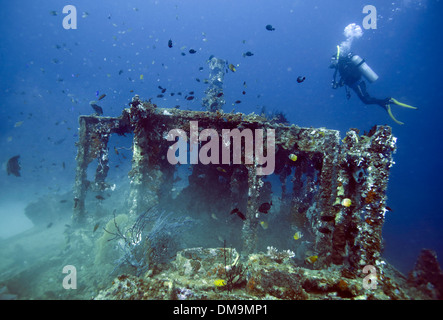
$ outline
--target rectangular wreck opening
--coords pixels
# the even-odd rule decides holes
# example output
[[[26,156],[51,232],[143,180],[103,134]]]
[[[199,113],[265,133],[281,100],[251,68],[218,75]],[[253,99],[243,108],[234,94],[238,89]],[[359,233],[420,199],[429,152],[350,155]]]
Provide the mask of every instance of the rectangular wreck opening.
[[[85,207],[90,210],[88,213],[93,217],[111,216],[114,211],[118,213],[125,212],[130,191],[130,181],[127,173],[131,170],[132,146],[132,135],[125,135],[109,134],[106,146],[106,152],[102,152],[100,156],[92,160],[87,167],[85,181],[87,191],[84,197]]]
[[[174,169],[172,190],[173,194],[172,199],[165,199],[159,205],[189,217],[198,222],[189,232],[190,236],[184,235],[187,246],[208,247],[221,246],[225,240],[228,245],[240,250],[243,246],[242,236],[248,210],[249,188],[260,188],[258,206],[252,215],[253,229],[257,237],[256,250],[266,252],[268,246],[272,246],[280,250],[291,250],[297,253],[295,258],[302,262],[307,252],[314,250],[316,237],[312,222],[307,216],[314,216],[318,214],[316,204],[319,200],[319,182],[323,157],[321,153],[315,152],[305,152],[293,149],[298,155],[297,161],[291,160],[291,153],[283,148],[275,154],[276,162],[276,169],[273,174],[262,176],[262,186],[248,185],[248,168],[244,165],[203,164],[191,165],[175,165]],[[267,211],[266,204],[271,205]]]
[[[192,165],[187,164],[183,164],[183,165],[178,164],[176,169],[174,172],[172,189],[171,190],[171,196],[174,201],[188,185],[189,185],[188,180],[190,173],[192,170]]]
[[[222,247],[225,240],[230,246],[237,247],[241,247],[241,238],[242,218],[237,214],[230,214],[234,206],[244,211],[246,204],[246,186],[242,186],[243,191],[233,197],[231,190],[231,179],[234,169],[228,166],[208,165],[197,164],[195,165],[175,165],[174,182],[172,189],[173,193],[169,199],[164,198],[158,205],[169,211],[175,212],[179,215],[189,217],[196,222],[183,237],[183,241],[190,247]],[[245,169],[235,168],[236,172],[239,171],[245,171]],[[241,199],[236,200],[238,195],[242,195]]]
[[[108,144],[109,160],[109,165],[110,169],[107,178],[107,180],[111,183],[127,185],[129,182],[128,173],[131,169],[131,161],[133,154],[132,146],[133,140],[133,135],[129,134],[122,136],[113,133],[110,137]]]
[[[94,159],[88,166],[86,170],[86,179],[89,181],[94,181],[96,172],[98,165],[98,159]]]
[[[276,155],[276,171],[271,175],[263,177],[263,185],[260,192],[263,195],[258,202],[262,205],[268,203],[272,204],[269,212],[265,213],[259,208],[257,217],[259,226],[256,230],[257,234],[257,250],[265,252],[270,245],[279,250],[290,250],[295,253],[294,260],[302,263],[308,252],[313,252],[315,241],[315,230],[313,230],[311,222],[308,218],[316,208],[316,204],[319,200],[319,181],[322,157],[317,154],[312,154],[298,150],[287,151],[281,148]],[[294,156],[296,152],[296,161]]]

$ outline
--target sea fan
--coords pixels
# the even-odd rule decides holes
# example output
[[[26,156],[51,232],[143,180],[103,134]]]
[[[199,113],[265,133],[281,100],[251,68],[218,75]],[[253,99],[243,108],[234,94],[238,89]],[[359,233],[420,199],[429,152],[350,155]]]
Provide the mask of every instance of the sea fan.
[[[114,221],[116,228],[116,233],[105,231],[115,236],[111,240],[117,240],[119,250],[121,254],[120,258],[116,260],[116,266],[112,273],[118,269],[124,267],[132,267],[136,276],[140,276],[149,269],[155,267],[156,265],[168,262],[182,247],[181,236],[189,226],[195,221],[186,217],[178,217],[173,213],[167,213],[160,211],[156,206],[140,214],[132,226],[125,230],[121,230],[115,221],[115,216]]]

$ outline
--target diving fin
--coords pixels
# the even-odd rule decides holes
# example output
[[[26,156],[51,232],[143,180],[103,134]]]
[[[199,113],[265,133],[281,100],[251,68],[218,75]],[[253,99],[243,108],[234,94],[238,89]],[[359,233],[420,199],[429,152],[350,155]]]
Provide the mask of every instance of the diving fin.
[[[391,110],[391,108],[389,104],[388,103],[385,107],[387,112],[388,112],[389,116],[392,118],[393,122],[394,120],[397,124],[402,125],[405,123],[399,121],[396,119],[395,118],[392,113]]]
[[[418,109],[418,108],[402,103],[393,98],[390,98],[390,102],[394,103],[400,106],[411,109]]]
[[[402,103],[397,100],[393,98],[390,98],[389,101],[391,103],[395,103],[395,104],[405,108],[412,109],[418,109],[418,108]],[[389,115],[397,124],[401,125],[405,124],[403,122],[396,120],[392,113],[390,104],[386,104],[385,107],[385,108]]]

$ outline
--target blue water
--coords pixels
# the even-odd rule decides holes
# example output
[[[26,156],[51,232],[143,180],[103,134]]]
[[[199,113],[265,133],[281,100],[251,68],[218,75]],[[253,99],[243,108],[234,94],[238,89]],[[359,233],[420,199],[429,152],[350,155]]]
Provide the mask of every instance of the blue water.
[[[88,101],[97,100],[97,91],[107,95],[100,103],[106,116],[118,116],[135,93],[163,107],[180,105],[182,109],[202,110],[201,103],[206,85],[203,80],[208,74],[206,60],[212,54],[238,66],[235,73],[229,72],[225,77],[225,111],[259,112],[264,105],[269,110],[283,110],[291,123],[301,126],[323,127],[340,130],[343,137],[348,128],[358,128],[363,132],[378,124],[390,124],[399,142],[389,183],[388,204],[394,211],[388,213],[383,232],[385,243],[384,256],[404,273],[411,269],[421,248],[430,248],[443,256],[441,203],[442,107],[443,94],[440,85],[443,72],[440,15],[442,7],[441,1],[332,0],[290,1],[237,0],[212,1],[194,0],[172,1],[28,1],[2,1],[0,9],[0,80],[0,162],[3,166],[0,176],[0,237],[7,237],[31,226],[22,213],[22,207],[28,202],[50,193],[60,194],[71,190],[74,181],[78,115],[93,113]],[[419,107],[416,111],[393,107],[393,113],[406,125],[398,126],[379,106],[365,106],[353,93],[350,100],[346,99],[344,89],[332,90],[330,84],[332,77],[329,61],[338,44],[344,40],[343,28],[350,23],[363,24],[363,6],[373,4],[377,10],[377,29],[364,31],[363,36],[352,43],[352,50],[364,58],[380,77],[376,83],[368,85],[370,95],[382,98],[392,96],[403,102]],[[62,7],[69,4],[77,8],[77,29],[64,30]],[[21,177],[8,176],[3,168],[9,158],[19,154],[22,167]],[[185,92],[195,91],[196,100],[188,101],[179,96],[170,97],[168,92]],[[156,98],[159,85],[167,89],[165,98]],[[295,79],[301,75],[307,78],[299,85]],[[276,31],[265,30],[266,24],[271,24]],[[242,57],[247,50],[255,54],[250,57]],[[173,48],[166,46],[170,38],[173,42]],[[232,105],[235,100],[241,100],[242,104]],[[188,54],[191,47],[198,53]]]

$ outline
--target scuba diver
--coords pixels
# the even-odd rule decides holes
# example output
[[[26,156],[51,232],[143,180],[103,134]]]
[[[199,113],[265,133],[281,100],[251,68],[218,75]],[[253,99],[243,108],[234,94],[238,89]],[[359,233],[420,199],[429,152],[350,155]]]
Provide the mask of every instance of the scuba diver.
[[[400,125],[405,124],[402,122],[397,120],[392,113],[390,104],[392,103],[410,109],[417,109],[417,108],[400,102],[391,97],[383,99],[378,99],[370,96],[366,89],[366,84],[362,77],[363,76],[371,83],[375,82],[378,78],[378,76],[366,63],[361,57],[352,53],[344,54],[340,54],[340,46],[337,46],[337,54],[332,56],[330,68],[335,70],[332,82],[332,88],[336,89],[339,87],[345,86],[347,99],[350,98],[349,88],[351,88],[358,96],[363,103],[368,104],[376,104],[384,108],[395,122]],[[339,73],[341,78],[338,82],[336,81],[337,73]]]

